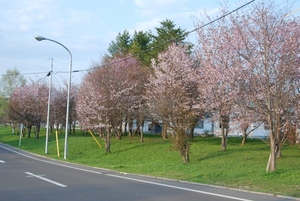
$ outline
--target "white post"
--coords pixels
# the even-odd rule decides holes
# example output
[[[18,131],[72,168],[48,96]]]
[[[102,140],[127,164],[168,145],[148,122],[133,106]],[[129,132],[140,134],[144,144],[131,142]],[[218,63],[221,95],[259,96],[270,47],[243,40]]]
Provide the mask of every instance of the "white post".
[[[23,134],[23,124],[21,124],[20,129],[21,131],[20,132],[19,145],[20,147],[21,145],[21,141]]]
[[[52,57],[51,64],[51,69],[48,75],[46,76],[50,76],[49,85],[48,103],[47,114],[47,120],[46,135],[45,150],[45,154],[48,154],[48,150],[49,134],[49,129],[50,113],[50,107],[51,99],[52,83],[52,79],[53,63],[53,59]]]
[[[70,102],[70,97],[71,81],[72,64],[72,56],[69,50],[71,60],[70,58],[69,75],[68,85],[67,96],[67,103],[66,118],[66,122],[65,135],[64,152],[64,159],[67,159],[68,147],[68,134],[69,118]]]

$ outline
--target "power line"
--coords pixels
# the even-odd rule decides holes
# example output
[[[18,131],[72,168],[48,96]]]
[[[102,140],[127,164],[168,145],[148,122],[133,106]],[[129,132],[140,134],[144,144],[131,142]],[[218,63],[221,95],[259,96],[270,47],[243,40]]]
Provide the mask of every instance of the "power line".
[[[109,63],[104,65],[102,65],[92,68],[81,70],[73,70],[72,73],[81,72],[87,71],[102,67],[109,66],[115,64],[120,63],[129,59],[140,55],[150,51],[154,49],[170,43],[182,37],[185,37],[192,33],[209,25],[212,24],[217,21],[245,7],[254,2],[256,0],[252,0],[248,2],[229,12],[207,23],[203,25],[185,33],[172,39],[168,40],[167,41],[149,49],[141,51],[138,53],[119,60],[114,62]],[[46,74],[49,72],[47,71],[48,72],[44,72],[26,73],[22,73],[23,75],[36,74]],[[59,73],[70,73],[67,71],[58,71],[54,73],[56,74]],[[47,62],[45,61],[40,63],[27,68],[27,69],[41,64],[42,63]],[[61,64],[63,64],[59,62],[57,60],[56,62]],[[50,59],[46,60],[49,61]]]
[[[217,21],[221,19],[226,17],[227,16],[232,14],[233,13],[254,2],[256,0],[253,0],[249,2],[245,4],[244,4],[241,6],[221,16],[217,18],[216,19],[209,22],[201,26],[196,28],[191,31],[186,33],[186,35],[190,35],[189,34],[205,27],[211,24],[212,24]]]
[[[221,19],[226,17],[226,16],[230,15],[235,12],[241,9],[254,2],[256,0],[252,0],[247,3],[246,3],[239,7],[221,16],[203,25],[192,30],[174,38],[167,41],[156,46],[143,51],[141,51],[138,53],[127,57],[114,62],[113,62],[103,65],[88,69],[80,70],[76,70],[76,72],[80,72],[92,70],[98,68],[109,66],[115,64],[120,63],[129,59],[140,55],[147,52],[151,51],[151,50],[162,46],[170,43],[171,42],[175,41],[180,38],[183,37],[185,37],[192,33],[209,25]]]
[[[18,72],[20,72],[20,75],[26,75],[35,74],[39,74],[48,73],[46,72],[37,72],[25,73],[21,73],[21,72],[26,70],[40,65],[49,61],[50,60],[52,59],[48,59],[46,60],[41,62],[30,66],[26,68],[22,69]],[[1,76],[6,75],[8,74],[6,73],[2,73],[4,74],[0,74]],[[15,69],[19,70],[15,67],[14,69]]]
[[[43,71],[45,72],[41,72],[27,73],[21,73],[21,75],[26,75],[35,74],[33,75],[42,74],[46,74],[50,71]]]
[[[26,68],[21,70],[20,72],[24,71],[30,68],[38,66],[49,61],[50,60],[52,59],[48,59],[44,61],[37,64],[35,64]]]
[[[102,65],[92,68],[80,70],[73,70],[72,73],[83,72],[91,70],[98,68],[107,66],[122,62],[134,57],[138,56],[144,53],[151,51],[151,50],[167,44],[171,42],[175,41],[179,38],[183,36],[187,36],[192,33],[213,23],[243,8],[254,2],[256,0],[252,0],[248,2],[229,12],[205,24],[192,30],[185,33],[184,34],[177,37],[169,40],[156,46],[146,50],[141,51],[138,53],[119,60],[108,64]],[[41,74],[45,74],[49,72],[47,71],[43,72],[37,72],[25,73],[21,73],[21,75],[28,75]],[[47,60],[37,64],[31,66],[22,70],[21,72],[27,69],[37,66],[50,60],[51,59],[47,59]],[[56,74],[59,73],[70,73],[67,71],[58,71],[54,73]],[[299,11],[300,8],[299,8],[286,15],[290,15],[294,13],[295,12]],[[55,61],[55,62],[61,64],[65,64],[56,60]],[[300,0],[294,0],[294,2],[292,4],[300,1]],[[278,6],[284,4],[284,2],[281,3],[276,6]],[[4,74],[0,74],[1,75],[6,75],[6,73]]]

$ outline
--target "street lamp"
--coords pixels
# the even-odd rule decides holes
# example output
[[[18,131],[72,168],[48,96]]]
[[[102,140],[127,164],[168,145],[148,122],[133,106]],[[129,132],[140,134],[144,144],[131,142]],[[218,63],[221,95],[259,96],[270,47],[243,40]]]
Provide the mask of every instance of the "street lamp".
[[[52,84],[52,80],[53,64],[53,57],[51,60],[51,69],[49,73],[48,72],[47,76],[50,76],[49,85],[48,103],[47,112],[47,122],[46,135],[45,150],[45,154],[48,154],[48,150],[49,128],[50,111],[51,96]]]
[[[66,118],[65,136],[64,151],[64,159],[67,159],[68,145],[68,128],[69,114],[70,96],[71,79],[72,65],[72,55],[68,48],[62,44],[54,40],[50,39],[40,36],[35,36],[35,39],[38,41],[47,40],[58,44],[67,50],[70,56],[69,76],[68,84],[67,95],[67,101]]]

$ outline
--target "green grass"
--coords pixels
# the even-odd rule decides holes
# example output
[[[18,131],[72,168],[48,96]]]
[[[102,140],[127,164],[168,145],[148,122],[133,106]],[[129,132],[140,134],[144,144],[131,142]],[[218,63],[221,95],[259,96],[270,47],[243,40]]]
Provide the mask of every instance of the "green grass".
[[[224,186],[235,188],[288,196],[300,197],[300,149],[299,145],[285,145],[282,151],[284,157],[277,160],[277,171],[272,173],[266,173],[265,170],[269,154],[269,146],[260,140],[249,139],[245,146],[240,146],[241,138],[228,138],[228,144],[227,151],[221,152],[221,138],[206,138],[197,137],[191,140],[190,164],[183,164],[179,153],[173,148],[173,144],[168,140],[164,140],[159,136],[146,135],[144,144],[141,144],[138,137],[129,138],[124,136],[121,140],[112,140],[111,149],[111,154],[105,154],[104,147],[100,148],[91,136],[87,134],[83,136],[79,133],[68,136],[68,157],[67,161],[77,163],[131,173],[141,174],[187,181]],[[22,138],[22,142],[20,148],[35,153],[56,159],[63,160],[64,132],[59,135],[60,157],[57,156],[56,148],[55,135],[51,134],[49,145],[49,153],[45,155],[45,131],[42,131],[39,139],[25,137]],[[19,136],[12,134],[10,128],[0,127],[0,142],[6,143],[16,147],[19,145]],[[97,138],[103,147],[104,141]]]

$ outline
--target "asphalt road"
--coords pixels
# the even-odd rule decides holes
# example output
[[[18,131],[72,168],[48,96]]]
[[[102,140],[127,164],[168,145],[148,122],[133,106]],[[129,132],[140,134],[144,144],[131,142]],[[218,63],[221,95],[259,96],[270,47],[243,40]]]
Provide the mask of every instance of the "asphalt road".
[[[122,173],[63,162],[31,154],[4,144],[0,143],[0,201],[46,201],[61,200],[66,201],[70,200],[75,201],[155,201],[227,201],[235,200],[242,201],[287,201],[293,199],[285,197],[276,197],[268,195],[235,190],[191,183],[175,181]]]

